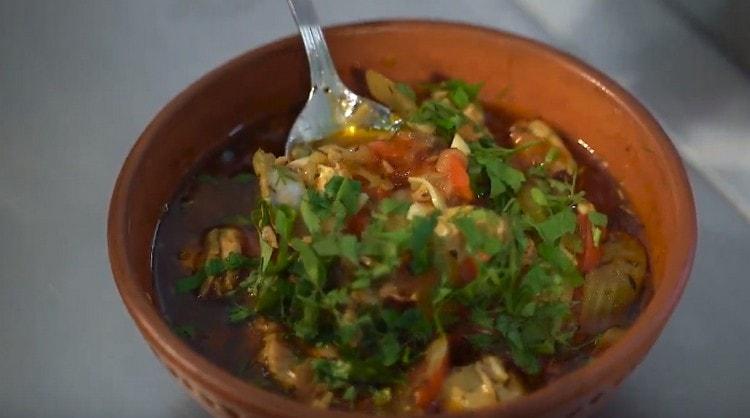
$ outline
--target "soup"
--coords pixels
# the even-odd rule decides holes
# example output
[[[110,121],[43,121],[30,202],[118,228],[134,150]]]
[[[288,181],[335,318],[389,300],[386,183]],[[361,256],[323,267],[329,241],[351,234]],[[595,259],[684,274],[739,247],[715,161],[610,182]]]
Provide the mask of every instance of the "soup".
[[[372,96],[396,112],[393,129],[383,131],[360,130],[355,125],[331,137],[293,150],[290,157],[277,156],[296,112],[271,117],[235,131],[223,148],[200,163],[163,214],[154,242],[153,269],[160,307],[173,329],[201,353],[239,377],[316,407],[391,413],[421,413],[474,410],[513,401],[596,357],[625,333],[649,293],[648,262],[638,223],[618,186],[587,148],[564,140],[543,119],[509,116],[500,109],[484,108],[477,100],[480,86],[453,79],[411,88],[369,70],[365,76]]]

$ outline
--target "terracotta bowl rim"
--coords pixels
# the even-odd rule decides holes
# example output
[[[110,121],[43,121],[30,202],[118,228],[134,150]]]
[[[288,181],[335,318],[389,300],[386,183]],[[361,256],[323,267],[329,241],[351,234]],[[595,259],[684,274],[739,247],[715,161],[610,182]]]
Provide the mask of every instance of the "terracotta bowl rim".
[[[676,149],[652,115],[629,93],[612,79],[575,57],[538,41],[497,29],[446,20],[387,19],[337,25],[326,28],[326,32],[332,34],[389,29],[404,30],[434,30],[451,29],[504,38],[552,58],[560,65],[565,66],[584,76],[612,99],[649,134],[649,139],[664,150],[668,158],[664,162],[677,184],[676,199],[681,206],[676,216],[685,221],[686,237],[680,256],[682,269],[672,288],[659,290],[623,339],[597,359],[516,401],[472,414],[439,414],[434,416],[517,416],[548,411],[594,389],[614,366],[625,364],[632,370],[644,357],[629,355],[643,346],[650,348],[677,304],[687,281],[694,257],[697,235],[695,208],[689,181]],[[171,117],[231,68],[264,55],[293,47],[300,42],[298,36],[288,36],[241,54],[209,72],[184,90],[167,104],[148,125],[131,150],[118,176],[110,202],[107,229],[109,257],[115,281],[126,308],[153,349],[174,364],[191,379],[208,388],[229,404],[268,416],[301,416],[364,417],[373,415],[341,411],[313,409],[289,398],[266,391],[239,379],[200,355],[174,334],[149,296],[139,283],[129,259],[124,237],[128,231],[127,199],[137,167],[148,146],[156,137],[163,122]]]

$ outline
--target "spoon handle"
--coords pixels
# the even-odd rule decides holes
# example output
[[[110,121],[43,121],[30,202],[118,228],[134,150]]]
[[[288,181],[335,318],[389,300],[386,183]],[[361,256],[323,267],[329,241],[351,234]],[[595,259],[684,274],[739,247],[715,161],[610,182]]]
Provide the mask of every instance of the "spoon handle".
[[[302,37],[309,63],[310,69],[312,88],[330,89],[333,91],[339,91],[345,88],[337,73],[328,49],[318,18],[311,0],[287,0]]]

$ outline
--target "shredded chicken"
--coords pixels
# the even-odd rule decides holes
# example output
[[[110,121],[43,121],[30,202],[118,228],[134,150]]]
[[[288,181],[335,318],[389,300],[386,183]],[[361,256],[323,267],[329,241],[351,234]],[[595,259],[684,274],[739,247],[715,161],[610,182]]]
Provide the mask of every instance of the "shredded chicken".
[[[286,159],[278,159],[272,154],[259,150],[253,155],[253,167],[258,179],[262,198],[275,204],[284,204],[292,206],[297,206],[301,200],[304,191],[304,187],[300,180],[298,175],[286,165]]]
[[[523,120],[516,123],[510,128],[510,137],[513,143],[517,147],[529,147],[519,153],[519,156],[527,160],[527,164],[534,165],[544,163],[547,170],[551,173],[561,172],[564,171],[572,175],[576,168],[576,163],[571,154],[561,139],[551,127],[543,121],[537,119],[532,121]]]
[[[312,366],[312,358],[335,358],[339,354],[331,347],[325,347],[313,349],[305,360],[300,360],[283,338],[282,328],[276,323],[263,319],[257,319],[253,325],[255,330],[263,335],[263,346],[259,353],[258,358],[273,379],[286,389],[294,391],[297,397],[315,407],[322,408],[327,408],[333,398],[333,394],[323,385],[315,382]]]
[[[455,412],[474,410],[487,407],[509,401],[524,394],[525,390],[519,378],[512,373],[505,369],[501,360],[494,356],[487,356],[474,363],[463,367],[454,368],[448,376],[443,384],[440,402],[445,410]]]
[[[223,260],[233,253],[242,254],[242,242],[243,238],[242,233],[239,229],[232,227],[213,228],[208,232],[204,240],[204,256],[207,263],[213,260]],[[221,297],[234,290],[239,282],[239,272],[232,270],[224,272],[220,275],[207,277],[200,288],[199,297]]]
[[[295,369],[299,361],[290,348],[284,344],[280,333],[276,332],[269,332],[263,338],[263,347],[260,353],[260,360],[265,366],[272,377],[275,380],[287,389],[295,388],[300,383]]]
[[[424,177],[409,177],[408,180],[410,184],[412,192],[412,198],[414,202],[425,203],[431,202],[436,209],[442,210],[447,207],[444,197],[428,179]]]

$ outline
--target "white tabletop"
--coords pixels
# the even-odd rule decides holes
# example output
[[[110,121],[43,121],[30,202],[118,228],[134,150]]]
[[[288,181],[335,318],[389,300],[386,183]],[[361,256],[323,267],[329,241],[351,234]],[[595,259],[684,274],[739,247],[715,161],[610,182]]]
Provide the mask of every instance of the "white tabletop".
[[[144,417],[205,416],[155,359],[126,313],[111,279],[105,244],[106,208],[116,175],[132,143],[156,112],[190,82],[234,55],[295,31],[283,0],[138,0],[0,1],[0,313],[0,410],[4,416]],[[746,262],[750,255],[750,209],[750,81],[695,32],[655,1],[468,0],[462,3],[449,0],[321,0],[316,2],[325,24],[392,17],[422,17],[465,21],[518,32],[565,49],[607,72],[640,98],[660,120],[687,161],[699,212],[700,241],[692,278],[678,309],[646,360],[624,383],[600,417],[748,417],[750,377],[746,354],[750,324],[746,307],[750,290]]]

